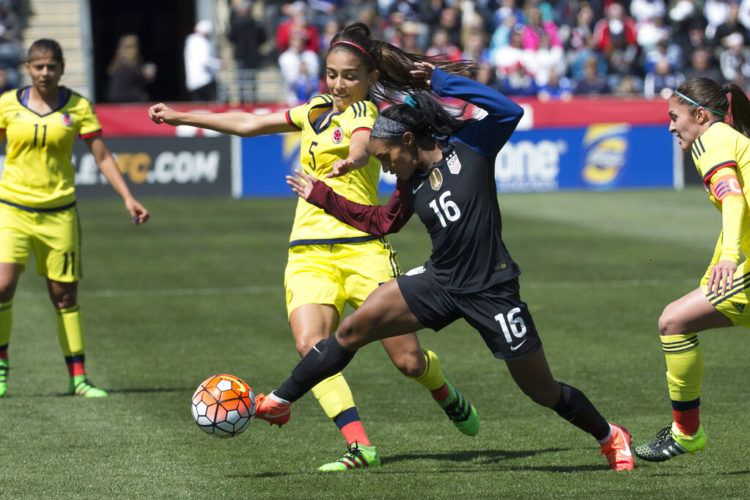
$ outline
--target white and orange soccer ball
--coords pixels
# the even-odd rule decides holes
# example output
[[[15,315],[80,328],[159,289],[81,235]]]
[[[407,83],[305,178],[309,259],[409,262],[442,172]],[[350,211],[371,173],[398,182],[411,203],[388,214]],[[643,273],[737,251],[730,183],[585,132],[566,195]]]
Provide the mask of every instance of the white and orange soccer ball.
[[[199,427],[207,433],[220,437],[233,437],[243,432],[247,427],[255,415],[255,396],[250,386],[243,380],[233,375],[227,374],[218,374],[209,377],[201,383],[193,394],[191,408],[193,417]]]

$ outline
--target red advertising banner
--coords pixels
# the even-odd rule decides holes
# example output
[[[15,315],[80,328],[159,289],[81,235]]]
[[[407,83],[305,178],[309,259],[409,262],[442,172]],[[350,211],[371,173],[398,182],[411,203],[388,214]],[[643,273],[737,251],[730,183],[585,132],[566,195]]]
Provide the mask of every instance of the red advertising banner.
[[[654,100],[611,98],[594,99],[590,98],[578,98],[568,101],[557,101],[541,102],[534,100],[518,100],[527,112],[519,129],[536,129],[586,126],[599,123],[626,123],[632,125],[667,125],[668,120],[666,100],[658,99]],[[147,117],[147,104],[114,105],[110,104],[98,104],[95,110],[102,124],[105,137],[150,136],[173,136],[190,137],[217,134],[191,127],[174,127],[155,124]],[[222,112],[232,110],[266,113],[287,110],[287,106],[283,104],[260,106],[233,107],[223,104],[205,104],[184,103],[173,105],[174,108],[182,111],[205,112]]]

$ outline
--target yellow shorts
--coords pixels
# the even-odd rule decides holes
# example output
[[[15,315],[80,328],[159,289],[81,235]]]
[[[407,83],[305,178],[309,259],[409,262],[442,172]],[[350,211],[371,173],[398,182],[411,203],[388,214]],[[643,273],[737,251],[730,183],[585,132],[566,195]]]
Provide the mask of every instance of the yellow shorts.
[[[733,287],[721,294],[717,294],[708,290],[707,285],[713,263],[709,266],[700,283],[700,287],[706,297],[713,306],[736,326],[750,326],[750,266],[746,260],[739,264],[734,276]]]
[[[325,245],[303,245],[291,247],[285,272],[286,306],[288,315],[299,306],[307,304],[324,304],[333,305],[341,316],[347,303],[356,310],[374,290],[381,284],[394,278],[400,274],[396,254],[386,238],[361,243]]]
[[[37,273],[52,280],[62,282],[76,282],[82,277],[80,247],[80,229],[78,213],[75,207],[53,212],[32,212],[0,203],[0,262],[18,264],[25,267],[29,255],[32,249],[36,257]]]

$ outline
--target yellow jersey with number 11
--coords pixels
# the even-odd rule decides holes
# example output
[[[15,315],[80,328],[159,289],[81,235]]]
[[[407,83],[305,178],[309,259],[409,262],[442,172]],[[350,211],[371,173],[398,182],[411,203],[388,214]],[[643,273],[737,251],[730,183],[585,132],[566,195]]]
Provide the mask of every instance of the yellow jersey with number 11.
[[[336,112],[331,95],[319,95],[310,100],[307,104],[292,108],[286,114],[288,123],[301,130],[300,161],[304,172],[325,182],[337,193],[354,202],[372,205],[376,204],[381,164],[371,156],[367,165],[336,178],[325,178],[337,160],[347,158],[352,135],[361,130],[371,130],[378,113],[376,105],[370,101],[360,101],[352,104],[343,112]],[[353,242],[363,239],[372,239],[371,236],[352,227],[327,214],[321,209],[299,198],[290,239],[290,246],[309,244],[327,244]]]
[[[74,187],[75,173],[71,158],[76,135],[85,138],[95,136],[101,132],[101,126],[88,100],[65,87],[60,87],[60,99],[58,108],[45,115],[38,114],[27,107],[29,87],[4,92],[0,98],[0,129],[4,130],[7,142],[4,168],[0,182],[0,200],[22,207],[33,209],[52,209],[71,204],[76,200]]]

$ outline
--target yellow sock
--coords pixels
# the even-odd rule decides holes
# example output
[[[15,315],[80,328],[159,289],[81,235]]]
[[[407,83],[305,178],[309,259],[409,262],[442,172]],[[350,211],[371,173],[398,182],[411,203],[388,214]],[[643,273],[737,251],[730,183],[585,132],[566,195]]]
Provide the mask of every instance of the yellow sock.
[[[446,384],[446,380],[443,374],[438,356],[433,352],[427,349],[423,350],[426,363],[426,371],[420,376],[412,378],[414,380],[429,390],[432,391],[442,388]]]
[[[669,389],[670,399],[676,402],[688,402],[700,399],[704,366],[702,353],[697,334],[691,334],[662,336],[662,347],[664,351],[667,368],[667,380]]]
[[[312,388],[312,391],[319,403],[328,417],[332,419],[344,411],[355,406],[352,393],[342,373],[340,372],[322,381]]]
[[[72,307],[58,310],[57,327],[58,339],[63,352],[66,357],[83,354],[84,348],[81,314],[78,305]]]
[[[11,333],[12,319],[12,302],[8,302],[4,303],[0,303],[0,347],[5,346],[9,343]]]

